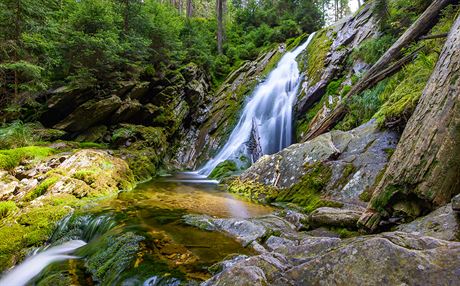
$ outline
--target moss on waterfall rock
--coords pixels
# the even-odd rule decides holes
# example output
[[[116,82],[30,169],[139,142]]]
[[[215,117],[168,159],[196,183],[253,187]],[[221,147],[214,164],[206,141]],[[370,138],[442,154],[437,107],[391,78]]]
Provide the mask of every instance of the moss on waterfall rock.
[[[267,203],[273,200],[278,194],[278,189],[272,186],[268,186],[254,181],[246,180],[242,180],[239,178],[232,178],[226,182],[228,187],[228,191],[249,199],[257,201],[263,203]]]
[[[220,179],[231,176],[235,172],[238,170],[237,163],[231,160],[226,160],[220,163],[214,168],[209,176],[209,178],[216,179]]]
[[[311,86],[317,83],[320,79],[322,70],[324,69],[325,63],[326,58],[332,44],[332,40],[328,35],[329,29],[323,29],[318,31],[311,41],[306,50],[306,64],[302,64],[300,70],[304,70],[304,67],[306,67],[306,75],[309,80],[309,85]]]

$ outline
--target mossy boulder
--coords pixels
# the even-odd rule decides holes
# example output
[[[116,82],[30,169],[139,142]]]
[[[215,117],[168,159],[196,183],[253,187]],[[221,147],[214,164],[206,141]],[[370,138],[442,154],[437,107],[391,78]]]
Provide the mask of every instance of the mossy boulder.
[[[209,178],[215,179],[219,179],[219,180],[223,178],[228,177],[235,173],[238,169],[236,162],[235,162],[231,160],[227,160],[220,163],[214,168],[209,176]]]

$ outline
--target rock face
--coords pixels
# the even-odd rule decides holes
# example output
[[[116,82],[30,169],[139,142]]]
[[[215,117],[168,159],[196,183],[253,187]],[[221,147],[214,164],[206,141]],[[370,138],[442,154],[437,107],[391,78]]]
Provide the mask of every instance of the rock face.
[[[396,211],[391,206],[400,201],[412,201],[426,208],[443,205],[449,202],[454,195],[460,192],[460,68],[460,54],[456,51],[460,50],[460,18],[458,18],[452,27],[433,73],[424,90],[421,98],[402,135],[401,139],[382,179],[375,190],[368,207],[370,211],[361,218],[360,223],[368,228],[373,229],[377,228],[382,216],[388,216]]]
[[[363,205],[358,198],[361,194],[373,185],[378,175],[384,168],[388,160],[388,152],[395,148],[398,138],[397,134],[389,131],[379,131],[375,122],[372,121],[349,132],[335,131],[327,133],[307,142],[293,145],[273,155],[264,156],[254,164],[240,176],[240,181],[253,182],[282,189],[287,188],[297,183],[306,172],[305,165],[321,162],[332,170],[332,174],[326,186],[324,195],[344,203]]]
[[[113,96],[99,101],[93,100],[89,101],[80,106],[67,117],[62,121],[53,127],[57,129],[61,129],[72,132],[76,132],[85,130],[94,125],[98,123],[102,122],[106,120],[118,109],[121,104],[121,100],[118,96]]]
[[[295,110],[297,119],[301,119],[310,108],[321,99],[326,92],[326,88],[329,82],[333,80],[336,76],[343,72],[344,63],[353,50],[359,46],[365,40],[377,36],[377,22],[373,15],[374,3],[368,3],[356,15],[347,19],[338,22],[328,30],[324,31],[331,42],[326,46],[311,47],[311,55],[308,49],[304,55],[305,59],[300,56],[300,61],[306,61],[307,67],[315,64],[311,62],[312,54],[325,54],[324,59],[319,59],[320,62],[317,70],[310,72],[307,71],[307,75],[305,81],[302,85],[303,88],[299,97]],[[362,63],[355,63],[361,67],[357,70],[357,74],[361,73],[363,67]],[[352,72],[346,77],[350,78],[356,72]],[[316,37],[323,36],[319,32]]]

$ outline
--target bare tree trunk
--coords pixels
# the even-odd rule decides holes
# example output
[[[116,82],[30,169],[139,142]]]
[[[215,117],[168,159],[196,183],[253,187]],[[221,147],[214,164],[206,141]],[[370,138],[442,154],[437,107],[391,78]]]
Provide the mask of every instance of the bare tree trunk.
[[[432,3],[424,12],[405,32],[380,58],[370,69],[352,88],[346,97],[350,97],[359,94],[370,87],[371,79],[377,74],[384,69],[393,61],[400,57],[402,49],[406,47],[412,42],[416,40],[428,30],[432,27],[435,22],[437,17],[442,9],[448,5],[453,0],[434,0]],[[306,136],[307,140],[315,137],[329,130],[337,123],[336,118],[340,120],[343,116],[344,108],[336,108],[332,113],[321,122],[319,122],[313,126]]]
[[[15,44],[13,58],[13,59],[16,63],[19,59],[18,50],[20,47],[20,39],[21,29],[20,25],[21,17],[21,0],[17,0],[16,2],[16,6],[15,33],[15,40],[14,38]],[[16,99],[18,98],[19,86],[19,76],[16,68],[14,71],[14,98]]]
[[[425,88],[414,113],[409,120],[383,177],[374,191],[372,198],[368,206],[368,210],[362,217],[359,223],[371,230],[376,229],[384,213],[391,215],[393,211],[392,206],[398,202],[411,201],[422,202],[431,208],[447,204],[454,195],[460,193],[460,52],[460,17],[458,17],[450,32],[435,68]]]
[[[193,14],[193,4],[192,0],[187,0],[186,5],[187,3],[186,12],[186,16],[187,18],[191,18]]]
[[[128,33],[129,25],[129,0],[124,0],[125,7],[124,16],[124,31],[126,35]]]
[[[224,34],[223,15],[223,9],[224,5],[223,1],[226,1],[224,0],[215,0],[218,2],[216,3],[217,9],[217,19],[218,23],[217,38],[217,45],[218,53],[221,54],[223,53],[223,38]]]

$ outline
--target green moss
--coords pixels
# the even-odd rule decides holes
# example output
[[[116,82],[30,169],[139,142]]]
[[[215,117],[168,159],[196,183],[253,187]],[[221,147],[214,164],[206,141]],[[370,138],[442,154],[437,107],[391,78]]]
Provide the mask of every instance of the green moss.
[[[305,33],[295,38],[291,38],[286,41],[286,50],[289,51],[290,51],[294,49],[300,45],[308,36],[309,35]]]
[[[322,70],[324,69],[325,61],[327,55],[329,51],[332,44],[332,41],[327,35],[328,30],[324,29],[318,32],[313,38],[311,42],[308,46],[306,52],[307,59],[306,68],[306,74],[309,80],[310,87],[315,84],[320,80]]]
[[[235,162],[231,160],[225,160],[217,165],[213,170],[209,176],[209,178],[216,179],[220,179],[231,176],[234,172],[238,170],[237,166]]]
[[[14,201],[3,201],[1,202],[0,203],[0,219],[5,217],[17,210],[17,207]]]
[[[11,170],[20,164],[23,160],[27,159],[31,160],[32,159],[41,159],[50,155],[54,153],[53,149],[47,147],[31,146],[27,146],[29,147],[24,147],[6,150],[0,150],[0,169]]]
[[[278,194],[277,188],[259,183],[254,181],[244,181],[238,178],[233,179],[226,182],[228,186],[228,191],[239,195],[243,197],[263,203],[271,202]]]
[[[336,80],[329,83],[326,89],[326,95],[338,95],[339,93],[339,89],[340,89],[342,84],[345,79],[343,78]]]
[[[340,238],[348,238],[358,236],[360,235],[359,232],[346,229],[347,228],[335,227],[331,227],[330,230],[338,234]]]
[[[348,163],[344,168],[341,176],[339,180],[334,184],[333,189],[338,188],[343,188],[348,182],[351,178],[349,177],[351,176],[356,172],[356,168],[352,163]]]
[[[332,173],[332,169],[328,166],[320,162],[306,166],[306,174],[302,177],[298,183],[287,189],[281,190],[275,200],[278,202],[289,202],[294,203],[302,207],[305,212],[309,213],[318,208],[326,206],[335,207],[341,206],[338,203],[326,200],[321,197],[321,193],[331,179]]]
[[[27,194],[24,198],[25,201],[30,201],[35,199],[41,196],[46,193],[48,189],[58,181],[60,177],[55,176],[47,178],[43,181],[37,186],[29,192]]]
[[[107,147],[107,145],[102,143],[88,142],[79,142],[79,148],[86,149],[92,149],[90,148],[97,149],[106,149]]]
[[[86,184],[91,185],[95,183],[96,182],[98,173],[99,173],[98,170],[94,169],[82,169],[84,170],[79,170],[75,172],[71,177],[85,182]]]
[[[388,185],[382,192],[376,196],[373,196],[370,202],[371,207],[376,210],[380,212],[384,212],[390,201],[392,197],[398,193],[402,192],[404,190],[401,186],[393,185]]]

